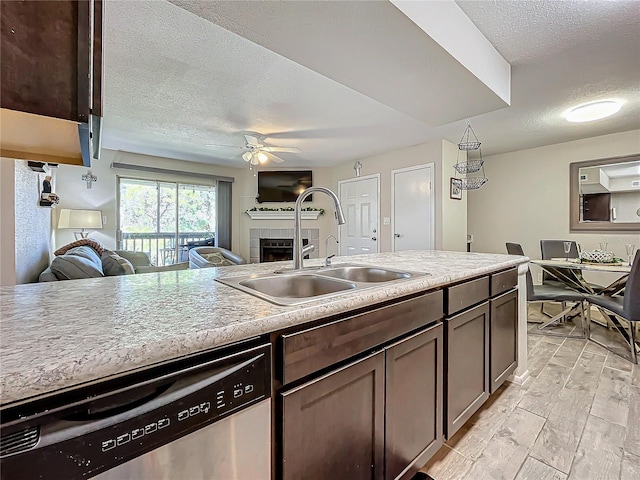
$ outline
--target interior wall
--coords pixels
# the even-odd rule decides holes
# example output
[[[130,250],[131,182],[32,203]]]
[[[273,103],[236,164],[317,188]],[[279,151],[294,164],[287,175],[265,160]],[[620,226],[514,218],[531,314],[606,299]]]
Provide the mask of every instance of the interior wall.
[[[0,285],[12,285],[37,282],[40,273],[49,266],[52,231],[51,225],[52,208],[39,206],[40,195],[45,174],[36,172],[30,169],[26,161],[0,158],[0,200],[2,204],[0,211]]]
[[[466,251],[467,247],[467,204],[468,196],[466,191],[462,191],[462,199],[458,200],[450,198],[450,188],[451,178],[455,176],[455,171],[454,166],[458,161],[463,162],[467,160],[467,153],[459,150],[456,144],[443,140],[442,143],[442,172],[441,180],[442,196],[440,204],[442,211],[442,224],[441,228],[442,234],[442,249],[452,251]]]
[[[250,256],[250,246],[249,229],[254,228],[261,228],[270,229],[274,228],[293,229],[293,220],[253,220],[244,212],[252,208],[280,208],[293,207],[296,202],[281,202],[275,203],[271,202],[257,203],[256,199],[257,193],[257,178],[249,168],[244,168],[237,177],[237,188],[239,196],[239,221],[238,238],[239,242],[238,251],[242,257],[248,260]],[[315,228],[319,229],[320,249],[318,257],[326,257],[325,240],[331,233],[337,237],[337,226],[335,220],[333,203],[328,196],[315,193],[312,202],[304,202],[303,208],[311,207],[325,209],[325,214],[319,216],[317,220],[302,220],[302,229]],[[332,189],[332,173],[330,168],[313,168],[312,173],[312,182],[314,186],[324,186]],[[303,170],[299,168],[286,168],[262,168],[259,170]],[[329,249],[336,248],[331,243]]]
[[[15,166],[16,160],[5,158],[0,158],[0,204],[4,207],[0,209],[0,286],[7,285],[12,285],[16,284],[15,259]]]
[[[609,249],[619,257],[625,258],[625,243],[634,243],[640,246],[640,233],[628,233],[606,232],[593,234],[589,233],[571,233],[569,226],[569,164],[575,162],[640,153],[640,130],[613,134],[486,157],[484,161],[489,182],[480,190],[468,192],[468,232],[474,236],[473,250],[483,252],[506,253],[505,242],[521,243],[526,255],[533,259],[541,258],[539,240],[544,239],[559,239],[574,240],[586,250],[598,248],[600,241],[607,240]]]
[[[92,174],[97,177],[97,181],[93,183],[91,189],[87,189],[87,183],[81,178],[89,169],[85,167],[60,165],[56,177],[56,192],[61,198],[58,209],[63,208],[94,209],[101,210],[106,219],[103,229],[90,232],[90,237],[99,241],[109,248],[116,248],[117,213],[117,176],[142,179],[204,183],[202,178],[190,177],[188,173],[198,173],[236,178],[232,188],[232,249],[238,252],[239,240],[239,216],[240,209],[239,192],[242,188],[237,180],[244,173],[240,169],[197,163],[111,150],[102,150],[100,160],[94,160],[91,168]],[[180,176],[169,174],[159,174],[130,170],[110,168],[113,162],[167,169],[181,172]],[[56,230],[55,247],[59,247],[75,240],[72,230]],[[54,225],[57,225],[58,213],[54,218]]]
[[[441,249],[466,251],[466,200],[459,201],[449,199],[449,179],[452,175],[455,161],[451,153],[458,149],[455,145],[443,140],[440,140],[359,159],[362,165],[361,176],[380,173],[380,210],[381,224],[379,228],[380,252],[392,252],[392,239],[391,224],[384,225],[384,217],[391,217],[391,170],[432,163],[434,164],[435,217],[435,249]],[[354,162],[349,161],[332,168],[333,188],[337,190],[337,181],[355,178]]]

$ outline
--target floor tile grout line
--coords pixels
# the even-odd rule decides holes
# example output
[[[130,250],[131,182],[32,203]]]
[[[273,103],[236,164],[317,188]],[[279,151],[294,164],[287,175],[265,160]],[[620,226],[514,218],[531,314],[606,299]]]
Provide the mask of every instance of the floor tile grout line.
[[[563,384],[562,389],[564,389],[571,376],[576,368],[582,355],[583,354],[586,347],[586,343],[585,343],[582,348],[573,365],[570,372],[565,381]]]

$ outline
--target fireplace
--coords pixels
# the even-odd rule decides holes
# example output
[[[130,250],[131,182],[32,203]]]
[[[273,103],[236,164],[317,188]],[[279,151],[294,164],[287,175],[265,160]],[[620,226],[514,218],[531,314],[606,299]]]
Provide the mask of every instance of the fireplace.
[[[293,260],[293,239],[289,238],[260,238],[260,262],[272,262],[286,260]],[[309,241],[308,239],[302,239],[303,246],[307,245]],[[308,254],[305,258],[309,258]]]
[[[285,259],[292,259],[292,248],[293,228],[249,228],[250,263],[257,263],[267,261],[275,261]],[[307,256],[311,259],[319,258],[320,241],[319,240],[319,229],[308,228],[303,228],[301,232],[303,245],[314,245],[316,249]],[[286,248],[290,253],[286,256],[280,252],[270,252],[277,255],[272,255],[270,260],[269,256],[265,256],[262,248],[263,240],[288,241],[288,245],[276,246],[273,248]]]

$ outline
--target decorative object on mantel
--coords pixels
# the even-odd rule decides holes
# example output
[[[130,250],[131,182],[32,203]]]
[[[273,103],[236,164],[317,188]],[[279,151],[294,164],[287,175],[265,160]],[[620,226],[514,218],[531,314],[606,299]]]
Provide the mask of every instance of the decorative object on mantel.
[[[102,212],[99,210],[62,209],[61,209],[58,225],[58,229],[80,229],[80,232],[73,232],[76,240],[87,238],[89,232],[85,232],[85,229],[90,229],[94,230],[103,228],[102,217]]]
[[[454,167],[457,173],[466,177],[456,178],[459,190],[473,190],[481,188],[489,180],[486,177],[484,169],[484,161],[482,157],[481,144],[471,126],[470,122],[467,119],[467,126],[458,145],[458,152],[455,166]],[[469,152],[478,150],[479,155],[479,159],[469,160]],[[460,151],[467,151],[467,158],[465,162],[460,162]],[[483,173],[479,176],[468,176],[470,174],[478,173],[481,169]],[[453,187],[453,178],[452,180],[452,189]],[[452,196],[450,198],[458,198]]]
[[[92,183],[97,181],[97,176],[93,175],[90,169],[86,174],[82,176],[82,180],[87,182],[87,189],[91,189],[92,187]]]
[[[356,161],[353,167],[356,173],[356,177],[360,177],[362,165],[359,161]]]
[[[293,220],[294,216],[294,208],[292,207],[271,208],[267,207],[255,207],[246,211],[252,220],[262,219],[275,220]],[[319,215],[324,215],[324,209],[320,208],[308,207],[301,210],[301,219],[317,219]]]

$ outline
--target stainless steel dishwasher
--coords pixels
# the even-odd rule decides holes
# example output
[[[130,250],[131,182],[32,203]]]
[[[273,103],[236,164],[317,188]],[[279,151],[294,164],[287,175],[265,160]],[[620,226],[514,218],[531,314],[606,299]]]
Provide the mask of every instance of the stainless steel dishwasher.
[[[270,478],[271,459],[270,345],[258,345],[241,351],[181,360],[95,385],[30,404],[7,408],[1,411],[0,470],[2,480],[95,478],[102,480],[220,479],[265,480]]]

